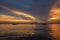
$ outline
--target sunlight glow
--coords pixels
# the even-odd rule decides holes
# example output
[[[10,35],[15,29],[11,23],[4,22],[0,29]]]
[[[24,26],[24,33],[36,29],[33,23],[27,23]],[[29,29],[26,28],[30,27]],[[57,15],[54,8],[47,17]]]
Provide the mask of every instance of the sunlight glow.
[[[59,18],[50,18],[50,20],[54,20]]]
[[[0,21],[4,21],[13,22],[30,22],[32,20],[25,20],[20,18],[16,18],[16,17],[3,14],[0,14]]]
[[[59,19],[60,21],[60,8],[59,7],[60,5],[57,4],[60,4],[60,1],[57,1],[52,7],[50,11],[50,15],[49,13],[50,18],[48,19],[49,21]],[[57,7],[57,5],[58,5],[58,6]]]
[[[3,8],[15,14],[20,15],[24,15],[22,16],[27,17],[33,20],[35,20],[37,19],[33,16],[29,14],[22,12],[15,10],[13,10],[5,6],[0,6]]]

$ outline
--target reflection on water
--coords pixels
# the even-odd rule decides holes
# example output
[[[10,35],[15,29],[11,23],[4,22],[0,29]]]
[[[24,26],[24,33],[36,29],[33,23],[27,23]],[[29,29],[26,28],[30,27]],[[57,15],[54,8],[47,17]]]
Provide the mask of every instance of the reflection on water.
[[[46,37],[52,36],[50,37],[54,38],[60,38],[60,31],[59,33],[60,28],[60,24],[51,24],[47,25],[35,24],[19,24],[15,25],[9,24],[0,24],[0,36],[19,36],[24,37],[36,35],[34,36],[40,36],[43,37],[41,36]],[[50,30],[51,30],[51,31],[50,32]]]
[[[14,36],[14,34],[18,36],[20,35],[21,36],[25,35],[26,37],[28,34],[32,34],[30,35],[35,34],[35,30],[33,29],[35,29],[35,25],[29,24],[23,24],[13,25],[9,24],[11,25],[5,24],[1,24],[0,27],[0,34],[2,35],[9,34],[13,34]]]
[[[49,25],[50,31],[51,29],[50,35],[57,40],[60,40],[60,24],[51,24]]]

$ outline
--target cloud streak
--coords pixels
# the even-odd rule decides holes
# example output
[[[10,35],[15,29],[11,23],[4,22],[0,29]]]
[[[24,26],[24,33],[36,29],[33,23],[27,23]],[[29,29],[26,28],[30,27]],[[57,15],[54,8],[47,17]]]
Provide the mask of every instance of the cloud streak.
[[[30,22],[32,20],[26,20],[18,18],[11,16],[3,14],[0,14],[0,21],[4,21],[15,22]]]
[[[15,10],[13,10],[5,6],[3,6],[1,5],[0,7],[4,8],[4,9],[9,11],[13,13],[14,14],[19,15],[23,15],[25,17],[29,18],[33,20],[35,20],[37,19],[33,16],[29,14],[22,12]]]

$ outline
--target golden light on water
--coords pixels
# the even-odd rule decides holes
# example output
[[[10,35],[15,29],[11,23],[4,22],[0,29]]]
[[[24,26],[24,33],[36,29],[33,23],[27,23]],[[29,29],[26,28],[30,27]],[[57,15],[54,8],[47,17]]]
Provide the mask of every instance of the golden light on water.
[[[60,40],[60,28],[60,24],[49,24],[50,29],[51,29],[50,34],[53,38],[57,38],[55,39],[58,40],[59,39]]]
[[[60,1],[57,1],[52,7],[50,11],[50,15],[49,13],[50,19],[49,17],[48,21],[54,20],[58,20],[56,19],[60,20],[60,4],[59,6],[60,2]]]

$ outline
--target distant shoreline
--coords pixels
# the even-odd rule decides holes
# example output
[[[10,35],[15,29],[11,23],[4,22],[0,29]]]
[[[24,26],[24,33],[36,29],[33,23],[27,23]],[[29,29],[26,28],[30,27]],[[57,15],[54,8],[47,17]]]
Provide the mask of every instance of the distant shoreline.
[[[52,22],[44,23],[32,22],[0,22],[0,24],[60,24],[60,22]]]

